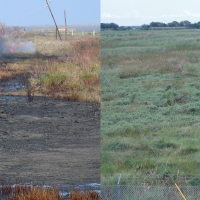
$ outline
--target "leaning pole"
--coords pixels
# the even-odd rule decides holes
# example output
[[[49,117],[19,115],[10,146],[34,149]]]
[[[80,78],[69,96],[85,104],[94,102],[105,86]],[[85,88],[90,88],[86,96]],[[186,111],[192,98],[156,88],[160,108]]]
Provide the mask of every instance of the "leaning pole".
[[[46,2],[50,12],[55,24],[56,28],[57,31],[60,39],[62,41],[60,33],[58,29],[58,26],[57,25],[54,17],[49,5],[48,1],[46,0]]]

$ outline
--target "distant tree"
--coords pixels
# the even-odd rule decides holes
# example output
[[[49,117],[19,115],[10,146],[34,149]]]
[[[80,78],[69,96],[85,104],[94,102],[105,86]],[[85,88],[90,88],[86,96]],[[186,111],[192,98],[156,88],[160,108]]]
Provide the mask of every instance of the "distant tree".
[[[110,29],[117,30],[119,26],[117,24],[113,23],[101,23],[100,27],[102,28],[100,29]]]
[[[132,30],[132,28],[133,27],[129,26],[125,29],[130,30]]]
[[[110,23],[110,28],[114,30],[117,30],[119,26],[118,25],[114,23]]]
[[[118,30],[127,30],[127,27],[125,26],[120,26],[119,25]]]
[[[197,28],[200,28],[200,21],[195,24],[197,24]]]
[[[192,23],[187,20],[183,21],[182,21],[178,24],[181,26],[186,27],[190,27],[191,24]]]
[[[189,28],[200,29],[200,22],[197,23],[191,24],[190,24]]]
[[[114,23],[102,23],[100,24],[101,30],[107,29],[118,30],[132,30],[132,27],[130,26],[120,26]]]
[[[176,27],[180,26],[179,23],[180,22],[174,21],[172,22],[167,24],[168,27]]]
[[[147,30],[152,26],[144,24],[143,24],[141,27],[142,30]]]
[[[105,29],[109,28],[109,24],[107,23],[101,23],[100,25],[101,29]]]
[[[166,24],[161,22],[151,22],[150,25],[152,27],[166,27]]]

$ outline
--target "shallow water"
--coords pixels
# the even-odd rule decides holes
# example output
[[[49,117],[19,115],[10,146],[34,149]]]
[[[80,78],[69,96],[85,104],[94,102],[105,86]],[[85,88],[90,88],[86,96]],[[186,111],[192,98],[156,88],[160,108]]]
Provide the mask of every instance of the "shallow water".
[[[13,92],[24,89],[25,87],[21,82],[14,80],[12,80],[8,82],[3,82],[0,84],[1,88],[3,91],[4,92]]]
[[[27,102],[27,97],[23,96],[6,96],[2,95],[1,97],[0,95],[0,102],[12,103],[13,102]]]

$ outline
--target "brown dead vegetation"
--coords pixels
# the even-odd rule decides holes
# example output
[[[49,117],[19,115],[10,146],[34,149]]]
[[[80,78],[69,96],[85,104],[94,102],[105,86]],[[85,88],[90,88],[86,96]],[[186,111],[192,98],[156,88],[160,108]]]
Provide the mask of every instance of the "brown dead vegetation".
[[[62,197],[59,193],[59,189],[55,187],[53,188],[45,188],[29,186],[17,185],[13,186],[13,187],[9,185],[4,185],[1,187],[0,194],[1,198],[6,198],[6,195],[9,199],[10,200],[60,200],[68,198],[69,197]],[[100,196],[97,192],[91,191],[86,192],[82,192],[76,189],[70,193],[69,198],[71,200],[100,200]]]

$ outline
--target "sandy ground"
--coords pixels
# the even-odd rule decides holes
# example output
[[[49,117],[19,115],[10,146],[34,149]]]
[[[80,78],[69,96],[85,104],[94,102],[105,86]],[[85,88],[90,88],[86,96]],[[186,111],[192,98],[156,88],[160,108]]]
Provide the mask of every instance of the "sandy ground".
[[[80,102],[66,102],[58,100],[45,100],[41,97],[35,97],[32,103],[15,101],[10,103],[7,101],[0,101],[0,179],[1,183],[34,183],[52,185],[60,184],[62,185],[82,183],[100,183],[100,115],[100,104]]]

